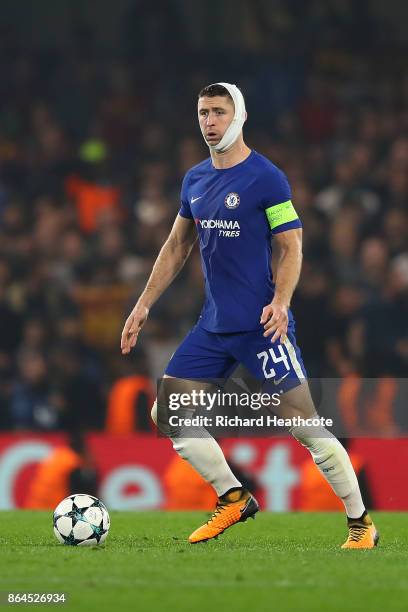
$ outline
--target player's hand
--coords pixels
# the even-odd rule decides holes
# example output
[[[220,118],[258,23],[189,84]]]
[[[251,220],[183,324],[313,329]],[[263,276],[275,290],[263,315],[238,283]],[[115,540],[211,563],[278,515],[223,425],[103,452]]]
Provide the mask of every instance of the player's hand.
[[[121,341],[121,348],[122,354],[128,354],[130,351],[136,344],[139,332],[146,321],[149,313],[149,309],[143,305],[136,304],[136,305],[127,319],[122,332]]]
[[[278,301],[273,300],[272,303],[264,307],[261,316],[260,323],[264,325],[264,337],[272,336],[271,341],[272,343],[279,339],[281,343],[285,341],[288,327],[288,307]]]

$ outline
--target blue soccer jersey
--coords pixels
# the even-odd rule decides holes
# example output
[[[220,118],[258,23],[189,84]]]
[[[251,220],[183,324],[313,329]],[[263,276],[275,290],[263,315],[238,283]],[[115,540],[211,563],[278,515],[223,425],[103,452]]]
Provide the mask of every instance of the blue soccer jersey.
[[[216,169],[209,158],[188,171],[182,184],[180,216],[195,220],[198,233],[202,265],[205,281],[205,301],[198,324],[209,332],[226,333],[259,330],[262,309],[273,300],[274,290],[271,265],[272,246],[271,239],[274,234],[301,227],[301,223],[292,204],[290,188],[285,174],[264,156],[252,151],[244,161],[228,169]]]

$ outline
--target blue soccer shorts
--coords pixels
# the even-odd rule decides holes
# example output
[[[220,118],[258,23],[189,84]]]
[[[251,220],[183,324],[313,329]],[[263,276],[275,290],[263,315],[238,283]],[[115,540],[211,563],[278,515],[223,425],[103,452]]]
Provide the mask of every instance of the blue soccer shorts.
[[[257,331],[230,333],[215,333],[207,331],[198,324],[189,332],[173,355],[165,371],[167,375],[182,379],[205,380],[211,381],[229,378],[239,364],[244,365],[255,378],[268,384],[268,388],[283,393],[301,384],[307,376],[299,348],[296,343],[294,332],[294,323],[292,319],[289,324],[286,340],[282,344],[278,341],[271,343],[271,336],[263,337],[264,330],[262,325]]]

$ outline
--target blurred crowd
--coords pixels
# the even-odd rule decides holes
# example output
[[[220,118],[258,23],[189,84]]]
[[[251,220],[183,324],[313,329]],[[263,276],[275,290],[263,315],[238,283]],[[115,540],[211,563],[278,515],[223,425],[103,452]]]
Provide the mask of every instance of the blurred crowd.
[[[293,201],[304,225],[304,270],[292,305],[297,324],[297,338],[310,376],[405,377],[408,359],[408,71],[402,60],[403,50],[361,2],[302,3],[276,3],[273,20],[266,2],[238,3],[248,11],[243,39],[227,45],[228,21],[217,22],[217,38],[209,53],[205,39],[186,48],[188,19],[177,19],[178,2],[136,2],[122,25],[122,46],[108,55],[92,37],[92,29],[82,24],[73,26],[71,44],[51,49],[25,45],[4,31],[0,48],[0,428],[49,430],[79,426],[92,429],[105,428],[111,394],[117,382],[133,375],[153,380],[161,375],[171,353],[197,318],[203,301],[203,282],[197,248],[177,279],[152,310],[133,356],[124,358],[119,351],[120,335],[124,320],[144,286],[153,263],[177,213],[181,180],[186,170],[209,155],[196,123],[196,95],[202,86],[221,79],[238,83],[246,97],[248,114],[245,136],[248,145],[271,159],[287,173],[293,192]],[[302,11],[302,28],[294,13]],[[382,52],[392,47],[394,55]]]

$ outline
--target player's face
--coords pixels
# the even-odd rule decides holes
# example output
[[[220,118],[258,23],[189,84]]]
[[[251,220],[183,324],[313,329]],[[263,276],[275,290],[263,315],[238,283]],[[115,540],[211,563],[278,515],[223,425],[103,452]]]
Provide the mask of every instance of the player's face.
[[[201,97],[198,101],[198,117],[201,130],[208,144],[215,145],[219,143],[232,120],[234,116],[235,111],[233,102],[228,97],[220,96],[214,97]]]

